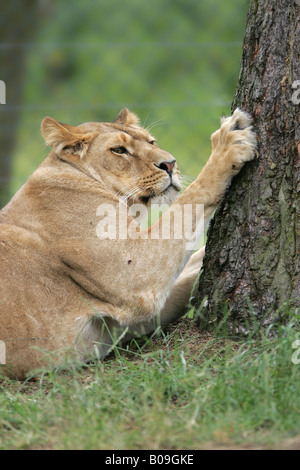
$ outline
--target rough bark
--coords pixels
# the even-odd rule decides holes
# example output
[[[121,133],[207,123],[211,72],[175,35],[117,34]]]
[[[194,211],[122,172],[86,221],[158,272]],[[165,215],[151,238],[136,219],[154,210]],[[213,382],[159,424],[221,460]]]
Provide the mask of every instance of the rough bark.
[[[0,208],[7,202],[10,196],[9,191],[9,186],[11,170],[11,162],[14,146],[20,108],[22,97],[22,92],[24,77],[24,65],[26,54],[25,44],[29,43],[34,31],[35,23],[38,7],[38,0],[27,0],[26,2],[18,0],[14,0],[9,2],[1,8],[0,30],[0,80],[4,81],[6,85],[6,104],[0,104],[0,140],[1,144],[0,151]]]
[[[223,202],[217,211],[209,229],[206,255],[201,275],[196,307],[207,297],[207,302],[203,312],[208,321],[217,322],[224,317],[224,302],[227,306],[227,323],[235,332],[248,331],[252,324],[265,325],[277,320],[284,321],[287,316],[286,304],[293,311],[300,303],[300,119],[300,0],[252,0],[249,10],[238,86],[232,108],[241,107],[253,116],[258,139],[258,158],[245,166],[241,172],[233,181]]]

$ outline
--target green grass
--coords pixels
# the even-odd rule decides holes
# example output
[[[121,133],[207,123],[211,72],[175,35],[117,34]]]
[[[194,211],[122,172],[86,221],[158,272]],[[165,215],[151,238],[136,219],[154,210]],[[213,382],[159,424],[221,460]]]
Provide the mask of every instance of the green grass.
[[[189,319],[185,319],[146,342],[134,342],[125,350],[118,350],[112,357],[100,364],[93,364],[83,369],[45,374],[35,381],[23,383],[2,379],[0,383],[0,449],[185,449],[220,448],[300,448],[300,364],[292,363],[293,343],[299,337],[298,318],[287,326],[278,328],[276,337],[262,335],[259,339],[233,339],[218,331],[213,334],[201,333],[195,323]]]

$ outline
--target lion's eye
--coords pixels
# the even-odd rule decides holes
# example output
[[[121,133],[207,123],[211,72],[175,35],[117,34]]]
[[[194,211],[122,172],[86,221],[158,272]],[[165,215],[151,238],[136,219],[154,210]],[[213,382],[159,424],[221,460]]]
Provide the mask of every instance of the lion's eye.
[[[149,144],[153,145],[156,144],[156,140],[151,140],[153,141],[149,141]]]
[[[123,154],[127,154],[129,153],[125,147],[118,147],[116,148],[112,148],[111,151],[116,154],[119,155]]]

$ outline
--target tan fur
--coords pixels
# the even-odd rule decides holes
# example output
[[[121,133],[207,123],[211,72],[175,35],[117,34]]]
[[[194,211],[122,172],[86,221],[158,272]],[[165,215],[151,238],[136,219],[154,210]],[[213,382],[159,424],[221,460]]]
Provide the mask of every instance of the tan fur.
[[[88,360],[91,356],[104,357],[120,335],[124,341],[134,334],[149,331],[154,328],[155,321],[165,324],[183,314],[201,266],[204,248],[194,254],[186,250],[186,239],[145,239],[145,234],[160,226],[167,213],[149,231],[141,230],[135,239],[100,240],[97,236],[96,230],[99,219],[97,208],[103,203],[112,204],[118,210],[120,199],[129,205],[138,202],[149,206],[152,201],[172,203],[179,194],[176,204],[204,204],[205,222],[209,219],[222,197],[231,179],[245,163],[254,157],[256,140],[251,128],[250,118],[240,110],[236,110],[232,117],[224,120],[220,129],[212,135],[212,153],[205,167],[195,181],[180,195],[180,174],[176,164],[172,172],[172,181],[165,168],[174,166],[174,157],[159,147],[147,130],[141,128],[137,116],[124,108],[114,123],[86,123],[76,127],[61,124],[50,118],[45,118],[42,124],[42,132],[47,144],[52,146],[52,151],[5,208],[0,213],[0,247],[1,269],[0,296],[0,340],[5,341],[7,364],[0,367],[6,374],[21,378],[36,369],[59,364],[68,359]],[[192,224],[196,223],[195,209]],[[128,223],[132,222],[132,217],[128,214]]]

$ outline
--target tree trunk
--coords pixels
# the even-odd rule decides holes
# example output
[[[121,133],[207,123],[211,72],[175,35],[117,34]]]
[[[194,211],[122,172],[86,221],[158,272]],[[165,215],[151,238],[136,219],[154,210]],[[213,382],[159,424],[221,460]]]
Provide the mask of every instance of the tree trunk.
[[[10,197],[9,187],[11,168],[11,162],[14,146],[22,95],[22,87],[24,79],[24,61],[26,54],[26,48],[24,47],[30,40],[35,30],[36,22],[36,16],[38,8],[38,0],[18,1],[14,0],[6,3],[1,9],[0,26],[0,80],[4,81],[6,86],[6,104],[0,104],[0,210]]]
[[[276,320],[283,321],[287,318],[287,304],[293,311],[300,303],[300,124],[300,0],[252,0],[249,11],[238,86],[232,108],[241,107],[253,116],[258,139],[258,158],[245,166],[233,181],[209,228],[206,254],[200,280],[196,306],[207,299],[203,314],[212,324],[224,317],[224,303],[228,327],[235,333],[248,331],[255,325],[268,325]]]

